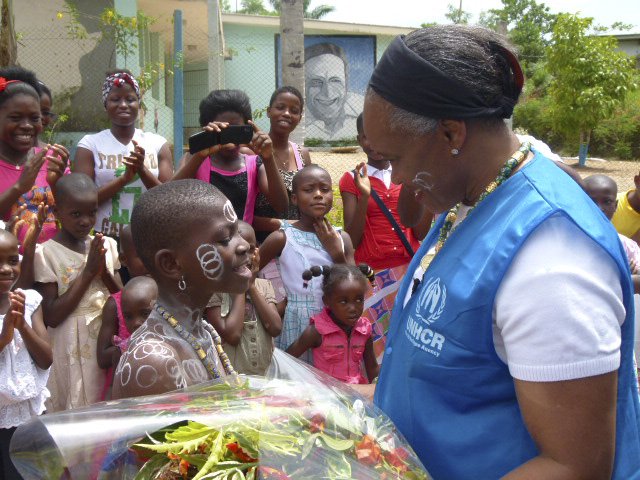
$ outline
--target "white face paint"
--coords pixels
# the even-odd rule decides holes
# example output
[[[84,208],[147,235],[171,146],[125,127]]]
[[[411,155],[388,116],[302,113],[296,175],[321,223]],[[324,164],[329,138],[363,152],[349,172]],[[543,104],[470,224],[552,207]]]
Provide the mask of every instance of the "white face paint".
[[[234,223],[236,222],[238,218],[236,213],[230,201],[228,199],[227,201],[223,207],[223,213],[226,219],[230,222]]]
[[[419,172],[413,180],[412,183],[417,186],[419,190],[430,191],[434,188],[435,184],[434,180],[432,175],[426,172]]]
[[[219,279],[223,272],[223,265],[222,260],[217,248],[211,244],[203,244],[198,247],[196,254],[201,266],[203,272],[206,277],[211,280],[215,280]]]

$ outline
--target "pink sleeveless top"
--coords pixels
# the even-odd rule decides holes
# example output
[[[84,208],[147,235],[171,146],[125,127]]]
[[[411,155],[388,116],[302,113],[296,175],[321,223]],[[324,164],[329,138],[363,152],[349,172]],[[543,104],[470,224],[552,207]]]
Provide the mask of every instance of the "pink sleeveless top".
[[[245,166],[247,174],[247,198],[243,218],[245,222],[252,224],[254,215],[254,211],[256,199],[259,192],[258,183],[258,178],[257,155],[244,155],[245,159]],[[211,171],[215,171],[222,174],[233,173],[223,171],[213,166],[210,157],[207,157],[202,163],[198,169],[195,178],[210,184]]]
[[[322,342],[320,347],[313,349],[313,361],[315,367],[341,381],[353,384],[364,384],[369,383],[362,373],[362,362],[366,343],[372,332],[371,322],[363,316],[359,318],[351,331],[349,338],[343,329],[334,323],[330,316],[328,309],[325,307],[321,312],[310,319],[310,323],[314,325],[322,337]]]

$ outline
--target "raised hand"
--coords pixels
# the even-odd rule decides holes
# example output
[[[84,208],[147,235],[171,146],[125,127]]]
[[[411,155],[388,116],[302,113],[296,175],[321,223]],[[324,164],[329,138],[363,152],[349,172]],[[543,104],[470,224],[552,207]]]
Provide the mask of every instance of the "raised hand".
[[[323,217],[314,219],[314,226],[315,232],[324,248],[328,252],[332,259],[339,258],[343,253],[343,247],[340,235],[332,226],[326,217]]]
[[[9,298],[9,308],[4,320],[5,322],[9,322],[13,324],[13,328],[19,331],[21,331],[25,324],[24,314],[25,312],[25,293],[21,290],[17,289],[17,290],[8,294]]]
[[[123,163],[127,166],[132,168],[135,173],[140,173],[144,169],[145,151],[135,140],[131,140],[134,146],[134,150],[130,152],[128,156],[123,157]]]
[[[271,139],[268,134],[260,130],[258,126],[253,122],[249,119],[249,124],[253,127],[254,133],[253,137],[249,145],[249,148],[263,159],[268,161],[273,158],[273,148]]]
[[[16,184],[18,191],[22,194],[29,192],[33,186],[43,164],[44,164],[46,151],[43,149],[37,153],[31,154],[25,164],[22,172]]]
[[[106,268],[106,255],[105,257],[106,250],[104,247],[104,240],[103,235],[98,233],[92,240],[89,247],[89,251],[84,272],[92,278],[102,275]]]
[[[22,243],[23,249],[25,252],[30,251],[35,251],[35,247],[40,234],[47,217],[49,207],[44,203],[40,203],[38,206],[37,214],[32,216],[31,217],[29,222],[23,221],[29,225]]]
[[[354,177],[354,181],[356,186],[360,192],[362,196],[369,197],[371,192],[371,186],[367,170],[367,165],[365,162],[361,162],[355,167]]]
[[[45,155],[45,159],[48,161],[47,166],[47,182],[52,189],[53,189],[58,180],[63,176],[68,164],[69,157],[70,155],[68,150],[63,145],[56,144],[52,145],[47,145],[44,150],[48,152],[51,151],[52,155]]]

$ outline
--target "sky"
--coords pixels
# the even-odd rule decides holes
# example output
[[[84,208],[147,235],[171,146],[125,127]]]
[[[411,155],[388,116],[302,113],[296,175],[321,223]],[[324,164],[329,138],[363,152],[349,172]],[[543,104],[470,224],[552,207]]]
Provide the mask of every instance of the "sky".
[[[419,27],[421,23],[435,22],[440,23],[449,23],[445,16],[448,4],[458,7],[460,0],[312,0],[311,8],[324,4],[335,6],[335,11],[323,18],[326,20],[353,23],[410,27]],[[635,26],[629,33],[640,33],[640,0],[547,0],[537,2],[546,4],[553,13],[565,12],[578,13],[582,16],[594,18],[597,24],[608,26],[617,21],[624,21]],[[472,14],[470,23],[476,23],[481,12],[494,8],[500,8],[503,3],[499,0],[462,0],[462,9]]]

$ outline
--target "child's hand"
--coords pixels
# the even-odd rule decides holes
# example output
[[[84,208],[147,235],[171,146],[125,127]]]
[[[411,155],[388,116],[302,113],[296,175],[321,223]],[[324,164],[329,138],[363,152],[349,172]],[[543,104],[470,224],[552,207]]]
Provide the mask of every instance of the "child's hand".
[[[102,275],[106,267],[106,260],[103,235],[98,233],[92,240],[89,247],[89,251],[86,264],[84,271],[92,278]]]
[[[252,257],[250,261],[250,267],[252,274],[252,284],[254,283],[256,279],[260,269],[260,264],[259,247],[256,247]]]
[[[356,186],[360,192],[363,197],[369,197],[371,192],[371,186],[367,170],[367,166],[365,162],[360,162],[355,168],[354,177],[354,181]]]
[[[22,172],[16,184],[18,191],[22,194],[29,192],[33,186],[43,164],[44,164],[46,151],[44,149],[35,154],[31,154],[25,164]]]
[[[114,344],[115,348],[112,349],[111,363],[113,368],[117,368],[119,361],[121,357],[121,353],[122,353],[120,349],[112,340],[113,345]]]
[[[224,147],[227,148],[235,148],[235,145],[229,143],[229,146],[223,145],[218,144],[204,149],[196,153],[191,157],[201,163],[205,158],[214,156],[219,151]],[[212,132],[221,132],[225,128],[229,126],[229,122],[219,122],[211,122],[204,126],[202,130]]]
[[[24,316],[25,310],[25,293],[21,290],[17,290],[13,292],[9,292],[8,296],[10,305],[9,306],[8,312],[4,320],[6,322],[12,323],[14,329],[20,331],[24,328],[25,322]]]
[[[253,137],[249,145],[249,148],[258,155],[264,160],[270,160],[273,156],[273,152],[272,143],[271,139],[267,133],[261,131],[257,125],[251,121],[247,122],[253,127],[254,133]]]
[[[47,145],[44,150],[47,151],[52,150],[54,155],[46,155],[44,159],[48,160],[47,167],[47,183],[53,188],[59,179],[63,176],[68,164],[69,157],[70,155],[68,150],[63,145],[56,144],[52,145]]]
[[[40,234],[47,217],[48,208],[43,202],[38,205],[37,215],[31,217],[28,223],[29,226],[22,243],[23,251],[28,252],[34,252]]]
[[[18,234],[23,226],[27,224],[27,222],[24,218],[24,213],[28,207],[25,205],[21,205],[16,211],[14,215],[8,221],[5,226],[5,230],[11,232],[14,236],[18,237]]]
[[[332,259],[342,254],[343,248],[340,235],[325,217],[314,219],[314,229],[321,243]]]

